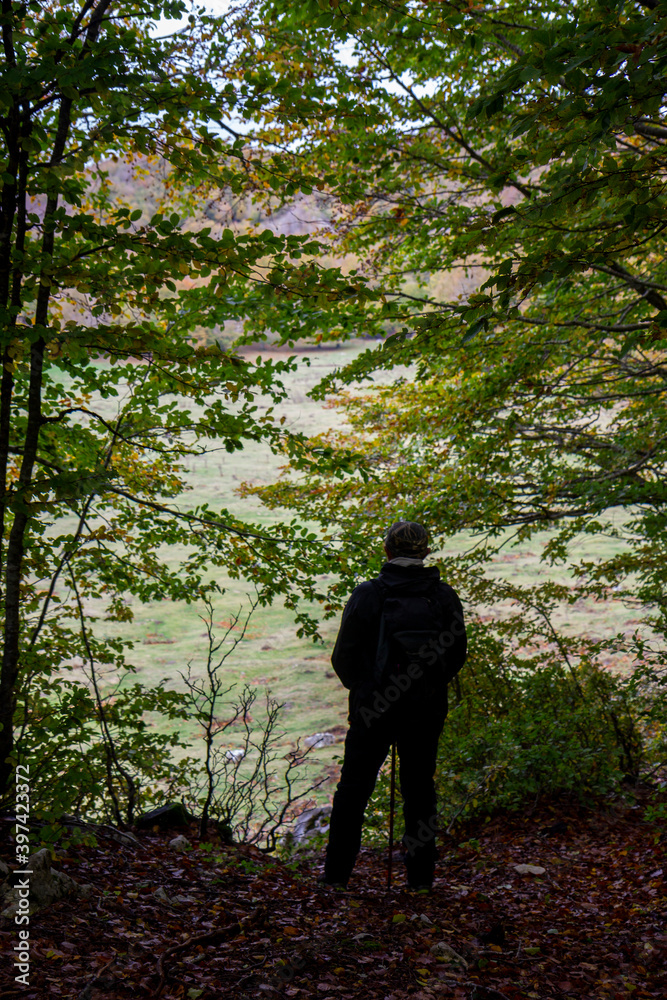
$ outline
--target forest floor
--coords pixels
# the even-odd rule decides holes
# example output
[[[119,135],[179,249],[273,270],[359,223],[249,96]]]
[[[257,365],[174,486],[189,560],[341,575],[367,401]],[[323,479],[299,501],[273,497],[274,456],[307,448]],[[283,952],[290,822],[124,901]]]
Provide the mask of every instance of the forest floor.
[[[347,892],[324,889],[315,882],[323,861],[320,854],[298,862],[280,862],[249,846],[198,846],[194,828],[188,832],[193,847],[179,854],[168,846],[173,833],[141,835],[141,846],[126,847],[109,840],[92,847],[71,847],[55,859],[54,867],[95,888],[87,899],[63,900],[30,917],[30,985],[16,984],[12,967],[18,928],[5,919],[0,942],[5,959],[0,980],[0,997],[118,1000],[133,997],[196,1000],[220,998],[293,997],[303,1000],[394,1000],[450,997],[459,1000],[664,999],[667,995],[667,898],[665,887],[667,838],[663,824],[650,819],[640,798],[591,811],[566,802],[552,803],[469,827],[444,843],[433,894],[407,892],[400,863],[391,890],[386,889],[386,856],[378,851],[363,849]],[[11,867],[11,844],[6,840],[2,851]],[[534,866],[538,871],[517,872],[516,865]]]

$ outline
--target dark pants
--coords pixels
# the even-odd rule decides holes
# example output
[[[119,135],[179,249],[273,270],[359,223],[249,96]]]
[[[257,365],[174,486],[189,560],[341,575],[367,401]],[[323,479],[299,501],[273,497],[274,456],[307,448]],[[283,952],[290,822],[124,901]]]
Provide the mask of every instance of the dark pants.
[[[435,835],[437,810],[434,777],[438,740],[443,727],[446,713],[422,704],[396,705],[370,725],[365,725],[357,713],[351,716],[340,780],[334,796],[325,866],[325,876],[328,881],[348,883],[361,843],[361,833],[365,808],[375,785],[378,772],[392,745],[395,741],[400,763],[399,774],[405,824],[404,844],[406,849],[405,860],[408,882],[413,885],[430,885],[433,879],[436,858]]]

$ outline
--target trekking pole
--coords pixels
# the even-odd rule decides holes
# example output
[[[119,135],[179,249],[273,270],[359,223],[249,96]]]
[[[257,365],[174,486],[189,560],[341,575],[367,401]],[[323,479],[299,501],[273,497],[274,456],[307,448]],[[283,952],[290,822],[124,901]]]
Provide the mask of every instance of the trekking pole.
[[[390,792],[389,834],[389,848],[388,859],[387,882],[387,890],[391,889],[392,875],[392,858],[394,827],[395,786],[396,745],[392,742],[391,753]]]

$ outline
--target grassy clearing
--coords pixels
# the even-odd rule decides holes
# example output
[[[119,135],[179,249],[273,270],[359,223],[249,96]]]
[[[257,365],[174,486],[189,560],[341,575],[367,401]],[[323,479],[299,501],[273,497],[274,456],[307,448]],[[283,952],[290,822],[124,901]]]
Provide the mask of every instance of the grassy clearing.
[[[337,629],[337,620],[322,623],[323,643],[297,637],[292,615],[281,604],[256,610],[245,637],[224,666],[229,684],[260,689],[255,716],[261,718],[261,703],[267,690],[284,705],[281,716],[285,747],[312,733],[343,729],[347,715],[347,694],[331,670],[330,655]],[[195,673],[203,665],[207,650],[206,630],[200,617],[205,611],[202,605],[167,600],[145,604],[130,598],[133,621],[122,624],[100,620],[95,627],[98,634],[129,639],[135,644],[126,657],[136,670],[121,683],[137,680],[150,687],[157,686],[184,690],[181,674],[191,662]],[[280,516],[263,508],[258,501],[237,496],[236,491],[242,481],[270,482],[278,475],[282,459],[272,454],[268,447],[251,442],[242,451],[228,454],[224,449],[184,461],[188,488],[179,502],[190,507],[206,503],[213,508],[225,507],[238,516],[258,522],[269,529]],[[341,414],[309,399],[306,392],[328,372],[352,359],[358,347],[329,351],[314,350],[301,358],[298,372],[289,378],[289,399],[279,408],[288,428],[313,434],[326,430],[333,420],[340,422]],[[224,575],[216,578],[225,593],[215,602],[214,627],[221,637],[237,612],[243,621],[253,597],[252,586]],[[315,750],[313,762],[329,769],[342,749],[336,745]],[[170,568],[178,568],[187,553],[185,547],[173,546],[160,553]],[[187,724],[180,735],[193,741],[193,752],[197,752],[197,725]],[[107,420],[114,417],[118,402],[107,400],[98,405]],[[101,603],[90,601],[87,607],[92,614],[103,615]],[[104,678],[107,687],[118,681],[114,672]],[[232,731],[226,734],[226,746],[235,747]],[[166,722],[154,717],[150,723],[164,729]],[[267,400],[259,400],[260,411],[269,405]],[[76,673],[84,679],[83,667],[76,667]],[[221,719],[232,714],[221,707]]]
[[[284,607],[257,608],[247,634],[225,666],[229,684],[248,685],[263,693],[268,690],[284,704],[282,716],[285,746],[292,744],[299,738],[346,725],[347,696],[331,669],[329,659],[339,621],[324,622],[322,644],[296,638],[292,617]],[[206,655],[206,633],[200,617],[204,610],[200,605],[166,601],[149,604],[132,603],[133,621],[124,625],[99,621],[97,631],[133,640],[134,646],[127,659],[137,668],[134,677],[148,686],[184,687],[180,674],[191,661],[195,671]],[[279,472],[281,461],[264,446],[252,444],[231,455],[223,450],[186,461],[189,488],[182,498],[184,504],[224,506],[240,516],[255,520],[269,528],[280,515],[265,509],[255,500],[238,497],[236,490],[242,481],[271,482]],[[343,420],[339,410],[326,408],[308,398],[308,390],[332,369],[349,361],[359,349],[353,345],[334,351],[313,351],[300,357],[299,370],[288,378],[289,398],[279,409],[290,428],[313,435]],[[613,599],[603,602],[586,601],[560,612],[555,618],[557,624],[598,638],[634,629],[634,612]],[[541,562],[542,543],[537,539],[519,547],[509,544],[488,568],[488,575],[528,586],[546,578],[566,580],[563,570],[551,570]],[[246,611],[252,595],[250,586],[223,576],[217,581],[226,590],[215,606],[214,623],[222,635],[234,613]],[[619,542],[613,538],[587,539],[577,548],[579,556],[606,557],[619,550]],[[313,758],[330,771],[342,749],[337,745],[316,750]],[[450,540],[446,553],[453,556],[471,544],[470,536]],[[161,553],[170,566],[177,567],[186,552],[176,547]],[[181,734],[196,741],[196,726],[192,723]],[[104,402],[108,417],[114,416],[115,401]],[[235,745],[231,732],[226,737],[230,749]],[[488,614],[502,613],[503,609],[483,609]],[[264,409],[269,403],[259,399],[258,405]]]

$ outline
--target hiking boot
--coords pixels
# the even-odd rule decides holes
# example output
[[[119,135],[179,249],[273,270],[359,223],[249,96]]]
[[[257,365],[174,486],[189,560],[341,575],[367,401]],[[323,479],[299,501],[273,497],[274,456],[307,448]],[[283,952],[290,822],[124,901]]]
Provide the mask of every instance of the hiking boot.
[[[321,874],[317,879],[318,884],[323,887],[329,888],[335,891],[347,891],[347,883],[329,879],[325,874]]]

